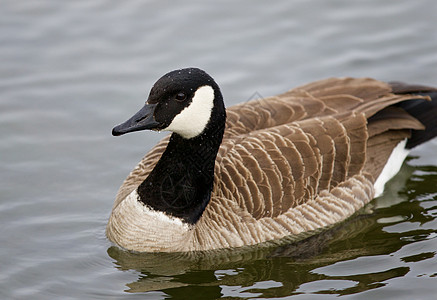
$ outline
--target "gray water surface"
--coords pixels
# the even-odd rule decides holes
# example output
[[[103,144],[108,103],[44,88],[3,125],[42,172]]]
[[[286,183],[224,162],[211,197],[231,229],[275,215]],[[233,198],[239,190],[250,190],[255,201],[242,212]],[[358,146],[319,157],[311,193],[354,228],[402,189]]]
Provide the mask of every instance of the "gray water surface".
[[[414,150],[401,172],[389,185],[386,193],[346,222],[316,237],[285,247],[224,252],[194,257],[170,254],[133,254],[114,247],[106,239],[104,230],[116,192],[125,177],[147,151],[164,135],[151,132],[143,132],[116,138],[110,135],[112,127],[128,118],[141,107],[151,86],[162,74],[180,67],[195,66],[204,69],[214,77],[221,87],[228,106],[250,99],[254,95],[267,96],[277,94],[301,84],[332,76],[362,76],[437,85],[437,2],[432,0],[348,1],[344,0],[254,1],[225,1],[210,3],[203,1],[61,1],[49,0],[29,1],[1,0],[0,8],[0,299],[218,299],[258,298],[329,299],[340,295],[355,299],[434,299],[437,288],[437,141],[430,142]]]

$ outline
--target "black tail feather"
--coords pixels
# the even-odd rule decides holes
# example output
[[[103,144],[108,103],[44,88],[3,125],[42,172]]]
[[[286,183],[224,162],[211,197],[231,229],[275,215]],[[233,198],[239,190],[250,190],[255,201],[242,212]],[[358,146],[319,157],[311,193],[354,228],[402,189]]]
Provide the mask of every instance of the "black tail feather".
[[[429,87],[417,85],[410,85],[396,82],[391,84],[394,93],[401,94],[415,94],[430,97],[431,101],[421,99],[406,101],[399,103],[398,106],[404,109],[422,123],[427,128],[424,130],[412,130],[411,138],[408,141],[406,146],[409,150],[437,136],[437,89]]]

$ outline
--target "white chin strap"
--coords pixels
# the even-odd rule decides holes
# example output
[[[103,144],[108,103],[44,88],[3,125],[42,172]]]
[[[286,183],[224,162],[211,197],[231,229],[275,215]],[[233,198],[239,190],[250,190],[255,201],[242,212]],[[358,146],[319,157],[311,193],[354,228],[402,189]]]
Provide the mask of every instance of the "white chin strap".
[[[200,87],[197,89],[189,106],[185,108],[178,114],[174,118],[169,126],[163,130],[171,131],[176,133],[187,139],[195,137],[202,133],[210,119],[214,103],[214,89],[210,86],[206,85]]]

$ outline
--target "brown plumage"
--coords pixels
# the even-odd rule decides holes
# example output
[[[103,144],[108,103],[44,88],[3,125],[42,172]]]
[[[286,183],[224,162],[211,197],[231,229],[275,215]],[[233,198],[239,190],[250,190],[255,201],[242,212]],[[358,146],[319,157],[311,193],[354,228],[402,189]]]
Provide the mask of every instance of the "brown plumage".
[[[188,251],[245,246],[278,239],[328,226],[345,219],[374,198],[374,184],[396,145],[411,135],[411,130],[425,130],[424,125],[396,103],[414,99],[425,99],[429,97],[409,94],[417,91],[424,92],[436,90],[429,88],[412,89],[402,84],[393,85],[400,94],[394,94],[390,84],[367,78],[332,78],[301,86],[280,95],[235,105],[227,109],[226,129],[215,162],[213,191],[210,200],[199,220],[177,238],[171,236],[155,243],[160,237],[148,238],[143,231],[151,222],[128,220],[131,207],[121,208],[121,204],[148,176],[160,158],[168,142],[167,136],[149,152],[127,178],[118,192],[106,233],[110,239],[125,248],[140,251]]]

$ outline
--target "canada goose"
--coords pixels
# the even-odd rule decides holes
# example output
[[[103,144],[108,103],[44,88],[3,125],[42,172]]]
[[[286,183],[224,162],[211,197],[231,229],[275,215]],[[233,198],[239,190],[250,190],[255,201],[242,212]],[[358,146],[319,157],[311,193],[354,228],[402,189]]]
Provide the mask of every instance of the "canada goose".
[[[118,192],[107,227],[107,236],[113,242],[126,249],[144,252],[178,252],[237,247],[257,244],[324,227],[346,219],[383,191],[384,184],[397,173],[411,148],[437,135],[437,99],[437,89],[398,83],[390,84],[367,78],[333,78],[308,84],[274,97],[251,101],[225,109],[219,86],[208,74],[198,68],[188,68],[170,72],[159,79],[152,88],[145,106],[129,120],[113,129],[113,136],[140,130],[166,130],[174,132],[155,146],[128,176]]]

